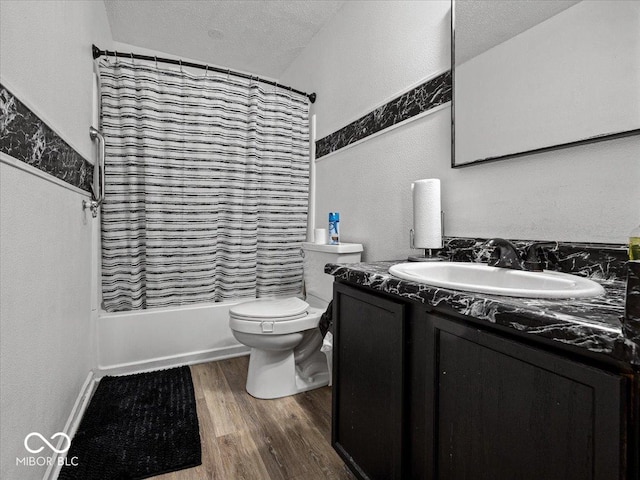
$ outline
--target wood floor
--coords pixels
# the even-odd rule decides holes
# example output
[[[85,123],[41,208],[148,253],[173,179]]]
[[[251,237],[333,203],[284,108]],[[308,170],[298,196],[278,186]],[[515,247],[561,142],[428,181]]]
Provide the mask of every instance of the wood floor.
[[[211,479],[234,480],[293,480],[356,479],[330,446],[331,400],[331,389],[327,387],[284,398],[272,400],[259,400],[252,397],[245,390],[248,357],[238,357],[233,359],[191,366],[196,398],[202,447],[202,466],[154,477],[154,480],[200,480]]]

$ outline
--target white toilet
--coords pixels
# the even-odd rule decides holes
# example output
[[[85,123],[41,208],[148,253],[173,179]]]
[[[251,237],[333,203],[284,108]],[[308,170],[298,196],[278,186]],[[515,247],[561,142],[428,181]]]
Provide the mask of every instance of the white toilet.
[[[269,399],[287,396],[324,386],[330,382],[326,356],[320,351],[322,338],[317,325],[333,296],[333,277],[323,272],[326,263],[355,263],[361,261],[362,244],[323,245],[303,242],[304,266],[304,275],[306,294],[306,300],[297,297],[261,299],[240,304],[230,308],[230,327],[236,339],[251,349],[246,389],[248,393],[257,398]]]

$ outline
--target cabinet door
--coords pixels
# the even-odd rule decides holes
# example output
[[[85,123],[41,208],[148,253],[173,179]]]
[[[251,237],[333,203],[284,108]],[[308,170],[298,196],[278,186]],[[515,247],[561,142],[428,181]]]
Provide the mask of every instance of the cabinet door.
[[[623,378],[520,343],[437,316],[428,316],[432,331],[432,363],[429,380],[435,391],[433,422],[427,429],[429,436],[434,439],[433,459],[434,477],[443,480],[556,480],[611,480],[625,478],[621,467],[624,436],[621,419]]]
[[[389,480],[402,478],[403,361],[404,308],[401,304],[368,294],[337,282],[334,287],[334,344],[332,445],[356,475],[363,479],[380,479]]]

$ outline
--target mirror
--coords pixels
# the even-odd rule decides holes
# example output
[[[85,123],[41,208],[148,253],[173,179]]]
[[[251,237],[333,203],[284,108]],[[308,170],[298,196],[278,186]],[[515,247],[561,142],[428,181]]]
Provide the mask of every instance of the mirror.
[[[509,158],[623,136],[640,134],[640,2],[596,0],[500,0],[452,0],[452,43],[453,87],[452,122],[452,166],[457,167],[476,163]]]

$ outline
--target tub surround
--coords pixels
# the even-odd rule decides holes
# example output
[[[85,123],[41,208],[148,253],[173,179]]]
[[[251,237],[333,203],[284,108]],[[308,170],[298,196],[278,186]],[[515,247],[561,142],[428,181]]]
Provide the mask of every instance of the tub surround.
[[[84,191],[90,192],[93,173],[93,165],[84,158],[67,143],[41,119],[12,94],[7,88],[0,84],[0,151],[9,155],[14,158],[32,166]]]
[[[424,82],[418,86],[395,98],[362,117],[331,134],[324,137],[316,142],[316,159],[320,158],[359,141],[369,136],[379,132],[441,105],[451,102],[452,88],[451,71],[449,70]]]
[[[588,277],[602,284],[606,292],[604,296],[590,298],[557,300],[517,298],[450,290],[398,279],[388,273],[389,267],[405,260],[364,263],[349,265],[326,264],[325,272],[340,280],[435,307],[442,307],[481,321],[513,329],[519,332],[603,355],[616,362],[640,366],[640,317],[634,307],[628,308],[627,318],[623,321],[625,306],[625,282],[622,277],[626,269],[626,248],[620,245],[580,244],[560,243],[557,252],[546,252],[546,268]],[[482,239],[447,239],[441,255],[451,261],[481,261],[486,253],[481,252]],[[640,281],[634,284],[637,273],[630,273],[630,296],[639,297]],[[516,241],[517,248],[523,248],[532,242]]]

